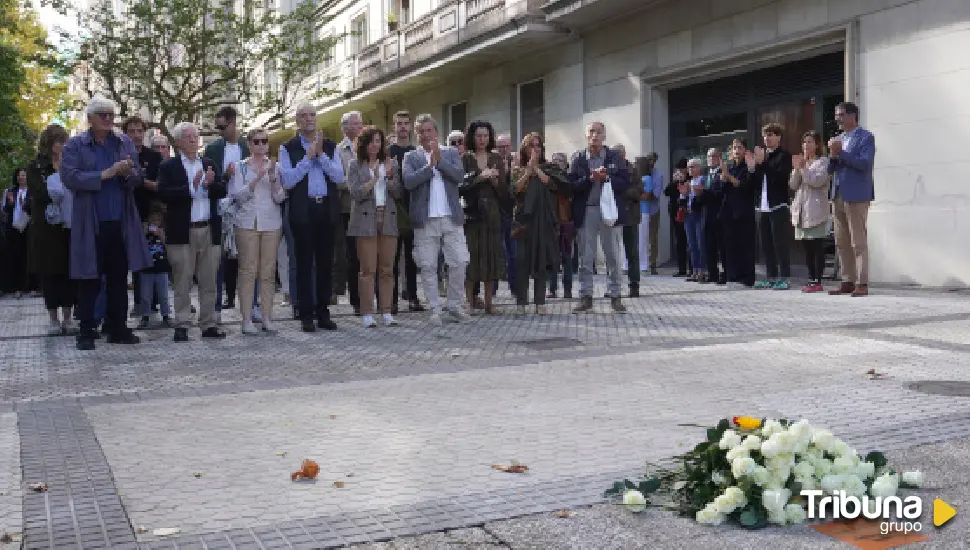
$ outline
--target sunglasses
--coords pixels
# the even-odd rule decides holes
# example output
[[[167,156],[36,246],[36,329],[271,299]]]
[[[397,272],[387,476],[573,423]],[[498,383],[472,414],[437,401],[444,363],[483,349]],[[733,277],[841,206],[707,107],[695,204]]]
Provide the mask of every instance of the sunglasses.
[[[220,125],[218,124],[214,126],[217,131],[224,131],[229,126],[225,125]]]
[[[268,145],[269,141],[267,137],[262,139],[253,139],[252,142],[255,145]]]

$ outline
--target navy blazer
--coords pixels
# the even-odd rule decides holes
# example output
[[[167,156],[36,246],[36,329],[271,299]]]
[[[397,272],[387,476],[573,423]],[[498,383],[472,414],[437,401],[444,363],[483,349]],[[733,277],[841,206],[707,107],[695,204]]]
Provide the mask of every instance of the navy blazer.
[[[592,185],[586,147],[573,154],[568,173],[568,181],[573,191],[572,214],[576,228],[582,228],[584,221],[587,203]],[[630,176],[626,161],[622,161],[618,153],[604,146],[605,154],[604,165],[607,169],[610,180],[612,184],[614,199],[617,207],[618,217],[615,227],[628,225],[629,213],[623,202],[623,196],[630,184]]]
[[[158,198],[167,204],[165,219],[166,244],[175,245],[189,244],[192,200],[188,177],[179,154],[165,161],[159,166],[158,177]],[[218,202],[227,195],[227,186],[218,176],[208,188],[208,196],[210,203],[210,217],[209,222],[213,244],[220,245],[222,241],[222,219],[218,210]],[[202,157],[203,172],[211,168],[218,173],[212,160]]]

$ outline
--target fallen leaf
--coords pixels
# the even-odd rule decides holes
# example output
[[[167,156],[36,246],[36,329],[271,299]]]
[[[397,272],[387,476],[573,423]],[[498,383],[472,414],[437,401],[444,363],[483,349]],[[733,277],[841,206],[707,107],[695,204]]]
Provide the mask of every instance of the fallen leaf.
[[[159,536],[159,537],[175,535],[181,532],[180,528],[175,527],[173,528],[158,528],[153,530],[152,533],[155,536]]]
[[[284,451],[280,451],[282,452],[276,452],[275,455],[281,457],[286,457],[288,453]]]
[[[559,518],[569,518],[572,514],[567,510],[560,510],[555,512],[554,511],[554,515]]]
[[[348,473],[344,475],[349,478],[354,477],[354,473],[350,472],[352,473]]]
[[[880,379],[889,376],[885,373],[877,372],[875,368],[867,370],[865,374],[872,380]]]
[[[46,492],[48,489],[48,485],[45,483],[33,483],[28,486],[32,491],[39,492]]]
[[[336,481],[332,484],[337,488],[343,488],[345,484],[344,482],[340,481]]]
[[[337,415],[331,414],[329,415],[329,419],[334,420],[337,418]]]
[[[528,466],[515,463],[511,465],[505,465],[493,464],[490,468],[497,470],[510,473],[523,473],[529,470]]]
[[[291,473],[291,481],[296,481],[299,479],[315,479],[319,472],[319,465],[314,461],[306,458],[301,465],[301,470]]]
[[[194,472],[193,475],[196,478],[201,478],[203,474],[201,473],[203,472]]]
[[[144,526],[137,526],[135,531],[136,531],[137,534],[141,534],[149,532],[148,531],[148,529]]]

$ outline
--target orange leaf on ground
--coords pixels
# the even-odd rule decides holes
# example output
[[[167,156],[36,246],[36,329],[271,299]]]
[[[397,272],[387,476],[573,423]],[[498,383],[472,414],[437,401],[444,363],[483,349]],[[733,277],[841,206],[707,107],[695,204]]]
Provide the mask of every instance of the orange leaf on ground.
[[[314,461],[306,458],[301,465],[301,470],[291,473],[291,481],[296,481],[299,479],[315,479],[319,472],[319,465]]]
[[[340,481],[336,481],[332,484],[337,488],[343,488],[345,484],[344,482]]]
[[[493,469],[505,472],[514,473],[523,473],[529,470],[527,466],[519,464],[505,465],[494,464],[490,467]]]

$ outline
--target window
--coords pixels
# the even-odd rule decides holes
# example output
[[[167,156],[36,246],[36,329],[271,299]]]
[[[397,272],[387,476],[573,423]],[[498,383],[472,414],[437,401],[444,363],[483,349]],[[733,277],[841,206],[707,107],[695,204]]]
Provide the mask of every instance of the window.
[[[328,47],[322,54],[318,69],[323,70],[332,66],[335,61],[335,49],[336,43],[332,41],[333,33],[325,30],[323,27],[316,27],[316,33],[319,40],[332,40]]]
[[[356,55],[369,44],[368,35],[368,26],[366,13],[362,13],[351,21],[350,37],[351,45],[351,55]]]
[[[825,96],[823,100],[822,117],[822,134],[823,140],[826,144],[829,139],[833,137],[839,133],[838,125],[834,118],[835,107],[840,103],[844,101],[844,94]]]
[[[544,90],[542,79],[518,85],[518,142],[526,135],[531,132],[544,133]]]
[[[459,130],[464,132],[467,127],[468,122],[467,117],[467,101],[449,106],[449,130]]]

